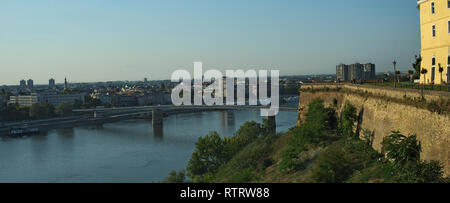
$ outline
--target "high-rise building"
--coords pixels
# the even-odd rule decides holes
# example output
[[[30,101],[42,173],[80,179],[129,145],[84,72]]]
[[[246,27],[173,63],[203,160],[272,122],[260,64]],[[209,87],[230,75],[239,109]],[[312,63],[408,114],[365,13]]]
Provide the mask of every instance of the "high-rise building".
[[[370,63],[364,64],[356,63],[354,64],[349,65],[341,64],[336,66],[336,79],[339,81],[360,81],[371,80],[376,79],[376,73],[375,64]]]
[[[32,79],[28,79],[30,80],[27,80],[27,87],[29,88],[33,88],[34,84],[34,81]]]
[[[417,0],[418,8],[420,12],[421,47],[421,58],[422,56],[421,68],[427,70],[427,74],[421,74],[420,82],[423,84],[435,84],[450,83],[450,7],[450,0]],[[440,68],[442,68],[442,72],[440,72]]]
[[[52,77],[50,80],[49,78],[49,87],[50,89],[54,89],[56,87],[55,82],[55,81]]]
[[[362,79],[367,80],[371,80],[376,79],[376,73],[375,64],[369,63],[365,64],[363,64],[363,74],[364,78]]]
[[[360,63],[357,63],[349,65],[349,79],[352,81],[358,81],[363,80],[363,76],[362,65]]]
[[[20,80],[20,86],[21,88],[25,88],[26,86],[26,81],[24,80]]]
[[[341,81],[347,81],[349,80],[348,69],[348,65],[342,64],[336,66],[336,80]]]

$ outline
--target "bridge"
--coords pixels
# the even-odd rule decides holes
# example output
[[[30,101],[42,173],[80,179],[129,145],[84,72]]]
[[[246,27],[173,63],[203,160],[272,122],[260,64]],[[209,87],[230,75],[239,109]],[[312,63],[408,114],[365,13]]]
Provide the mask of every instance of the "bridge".
[[[227,110],[250,109],[250,110],[261,109],[266,109],[270,106],[258,106],[240,105],[226,106],[228,105],[220,106],[185,106],[163,105],[159,105],[157,106],[145,106],[125,107],[103,108],[81,109],[77,109],[73,110],[74,113],[80,115],[80,114],[92,116],[92,118],[98,121],[105,120],[118,119],[142,115],[147,115],[149,118],[151,114],[153,128],[157,131],[162,130],[163,124],[163,115],[164,110],[218,110],[216,111]],[[267,118],[272,131],[276,132],[276,121],[275,116],[269,116]],[[283,107],[279,107],[279,111],[293,111],[297,112],[299,110],[295,107]]]

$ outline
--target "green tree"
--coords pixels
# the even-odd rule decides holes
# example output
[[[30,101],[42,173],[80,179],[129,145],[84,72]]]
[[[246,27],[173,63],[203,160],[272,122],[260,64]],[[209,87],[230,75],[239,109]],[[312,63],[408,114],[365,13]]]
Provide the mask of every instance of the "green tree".
[[[232,146],[233,144],[233,151],[236,152],[238,151],[252,142],[262,135],[266,132],[261,126],[261,125],[253,121],[249,122],[247,122],[242,125],[236,133],[236,135],[232,138],[231,143]]]
[[[414,183],[429,183],[442,182],[444,181],[443,174],[443,167],[441,163],[436,161],[420,161],[421,146],[415,135],[407,137],[395,130],[391,135],[386,138],[382,143],[382,148],[385,153],[387,158],[392,161],[385,166],[385,175],[389,182]]]
[[[190,178],[195,182],[205,182],[206,179],[214,174],[219,167],[221,165],[225,162],[228,156],[225,146],[227,141],[222,139],[217,132],[212,132],[207,135],[203,137],[200,137],[195,145],[195,149],[189,162],[187,166],[187,173]]]
[[[426,81],[426,75],[428,72],[428,70],[424,68],[423,68],[420,73],[424,76],[424,84],[428,83]]]
[[[43,119],[50,118],[55,116],[55,109],[52,104],[47,103],[43,104],[36,103],[31,106],[29,110],[29,117],[32,119]]]
[[[414,79],[420,79],[421,69],[421,63],[422,59],[420,55],[419,58],[416,54],[415,59],[415,63],[412,64],[414,71],[415,69]]]
[[[356,108],[351,104],[347,102],[345,104],[341,114],[341,120],[339,126],[339,130],[342,135],[351,137],[355,136],[355,134],[353,130],[354,129],[354,125],[357,119],[356,110]]]
[[[44,106],[46,114],[48,118],[54,117],[56,116],[55,107],[52,105],[54,104],[46,103],[45,102]]]
[[[383,149],[388,159],[394,160],[395,163],[404,164],[407,162],[411,161],[415,162],[420,160],[421,145],[418,143],[416,135],[414,135],[407,137],[403,135],[398,131],[393,131],[391,135],[385,138],[382,143]]]
[[[57,115],[62,116],[70,116],[72,115],[73,105],[74,104],[67,102],[65,102],[60,104],[56,107],[55,111]]]
[[[185,170],[181,170],[178,172],[174,170],[170,171],[168,176],[163,180],[163,183],[185,183],[186,181],[186,179]]]
[[[29,110],[29,117],[32,119],[43,119],[47,117],[45,107],[38,103],[36,103],[32,105]]]
[[[309,103],[305,121],[302,125],[293,129],[293,136],[289,142],[287,147],[282,153],[282,160],[280,164],[280,169],[285,172],[302,167],[303,162],[300,157],[302,152],[307,150],[311,147],[322,143],[326,143],[328,136],[331,131],[335,130],[336,126],[337,120],[334,110],[324,107],[323,100],[319,99],[315,99]]]

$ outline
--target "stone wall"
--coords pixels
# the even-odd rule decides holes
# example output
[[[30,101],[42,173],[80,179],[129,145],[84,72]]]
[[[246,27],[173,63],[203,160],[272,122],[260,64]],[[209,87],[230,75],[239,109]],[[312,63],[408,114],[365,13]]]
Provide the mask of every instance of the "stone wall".
[[[423,160],[440,160],[445,166],[445,172],[446,176],[450,176],[450,116],[434,113],[426,109],[418,108],[413,106],[391,101],[384,98],[404,98],[406,96],[413,98],[422,96],[420,91],[400,90],[389,88],[375,88],[363,86],[341,85],[342,86],[330,85],[314,85],[314,89],[324,88],[325,86],[331,89],[339,87],[346,90],[361,90],[369,92],[379,95],[384,95],[385,97],[369,97],[347,91],[305,91],[312,86],[302,86],[303,90],[300,95],[299,112],[299,123],[304,120],[304,113],[307,112],[307,106],[310,101],[316,98],[322,98],[327,106],[330,106],[337,102],[339,113],[346,101],[357,107],[361,120],[358,124],[361,128],[373,131],[375,135],[373,147],[378,150],[381,150],[381,143],[384,137],[388,136],[393,131],[399,131],[405,135],[416,135],[422,146],[422,152],[421,156]],[[423,96],[428,100],[450,99],[450,96],[445,92],[438,92],[426,91]]]

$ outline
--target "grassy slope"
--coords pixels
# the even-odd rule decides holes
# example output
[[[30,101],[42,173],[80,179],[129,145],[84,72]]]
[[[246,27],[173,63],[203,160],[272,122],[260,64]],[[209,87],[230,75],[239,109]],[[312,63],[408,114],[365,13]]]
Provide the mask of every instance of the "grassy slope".
[[[285,183],[300,182],[307,182],[313,165],[313,161],[317,159],[318,155],[325,149],[319,148],[302,153],[302,156],[310,159],[306,165],[305,169],[288,173],[284,173],[280,171],[278,166],[281,160],[281,152],[286,149],[288,142],[293,135],[292,131],[289,132],[265,138],[260,138],[247,146],[237,154],[227,163],[221,167],[216,175],[216,181],[221,182],[267,182],[274,183],[281,182]]]

